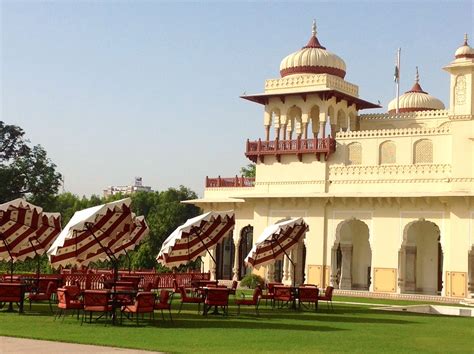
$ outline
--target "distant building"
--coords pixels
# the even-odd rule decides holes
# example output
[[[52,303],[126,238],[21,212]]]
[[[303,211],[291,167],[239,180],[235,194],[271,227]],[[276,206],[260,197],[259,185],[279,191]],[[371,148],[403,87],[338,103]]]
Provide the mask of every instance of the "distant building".
[[[153,192],[153,191],[150,186],[143,186],[142,179],[142,177],[135,177],[135,180],[133,185],[120,186],[110,186],[106,189],[104,189],[103,194],[104,197],[106,197],[118,194],[125,194],[127,195],[132,194],[136,192],[142,191],[143,192]]]

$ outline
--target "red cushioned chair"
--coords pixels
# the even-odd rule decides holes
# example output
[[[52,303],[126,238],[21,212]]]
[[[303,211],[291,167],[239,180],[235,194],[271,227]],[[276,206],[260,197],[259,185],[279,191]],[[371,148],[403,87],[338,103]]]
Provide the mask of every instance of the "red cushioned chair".
[[[290,301],[293,301],[293,297],[292,292],[290,287],[278,285],[274,285],[274,301],[278,304],[280,308],[284,306],[284,305],[288,305]]]
[[[67,288],[58,288],[56,292],[58,301],[58,311],[56,314],[55,319],[60,317],[64,314],[63,321],[69,309],[70,310],[77,311],[77,319],[79,319],[79,313],[82,308],[83,310],[83,304],[80,300],[72,298],[72,297]],[[71,290],[75,291],[75,287]]]
[[[130,316],[136,315],[136,320],[137,326],[139,323],[139,314],[142,314],[142,318],[146,312],[150,314],[150,321],[154,317],[155,295],[151,292],[139,292],[136,297],[134,304],[130,305],[126,305],[122,307],[121,312],[121,323],[122,321],[122,316],[124,312],[130,320]]]
[[[51,281],[49,281],[46,289],[45,292],[30,293],[28,294],[29,306],[30,311],[31,309],[32,302],[47,301],[49,302],[49,304],[51,312],[53,312],[52,304],[51,299],[52,296],[56,290],[56,286],[55,282]]]
[[[159,302],[155,302],[154,309],[159,311],[160,309],[163,320],[165,320],[164,314],[163,310],[168,310],[169,312],[170,320],[173,321],[171,311],[171,306],[174,293],[172,291],[171,293],[167,290],[164,289],[160,291]]]
[[[135,288],[130,286],[126,286],[118,285],[113,288],[113,289],[116,293],[113,300],[117,302],[120,306],[131,305],[134,303],[134,296],[136,292]],[[121,291],[125,293],[120,293]]]
[[[269,299],[272,306],[273,308],[274,306],[274,286],[279,285],[284,285],[281,283],[272,282],[267,284],[267,291],[266,293],[262,293],[261,298],[265,300],[265,305],[267,305],[267,302]]]
[[[212,306],[219,307],[223,308],[225,316],[228,314],[228,307],[229,289],[216,287],[214,288],[208,288],[206,293],[206,297],[204,303],[204,315],[207,315],[208,311]]]
[[[62,289],[66,289],[68,293],[69,298],[72,300],[79,300],[81,293],[81,292],[80,288],[76,285],[70,285],[66,286],[63,286]]]
[[[238,314],[240,314],[240,307],[241,305],[250,306],[255,306],[256,314],[259,315],[258,309],[260,298],[262,294],[262,291],[260,287],[257,287],[254,291],[252,298],[253,299],[237,299],[236,298],[235,303],[238,307]]]
[[[204,299],[200,296],[188,296],[184,287],[179,287],[178,290],[180,294],[181,298],[181,305],[180,303],[179,314],[181,312],[183,304],[187,303],[192,304],[197,304],[198,306],[198,315],[200,312],[200,306],[204,301]]]
[[[328,286],[325,290],[324,295],[318,296],[318,300],[327,301],[327,305],[329,309],[329,303],[333,311],[333,306],[332,299],[334,287],[330,286]]]
[[[314,310],[316,311],[318,307],[318,298],[319,290],[317,287],[311,286],[300,286],[298,289],[298,297],[299,301],[298,306],[300,309],[302,304],[305,307],[310,308],[313,303],[314,305]],[[306,303],[307,305],[304,304]]]
[[[102,313],[96,320],[100,318],[105,315],[106,321],[109,314],[112,310],[112,307],[109,301],[110,299],[110,292],[106,290],[85,290],[83,299],[84,303],[84,310],[81,325],[84,321],[85,315],[89,311],[90,323],[92,322],[92,313]]]
[[[236,294],[237,287],[238,285],[238,283],[235,279],[232,283],[232,285],[230,289],[229,294],[234,295]]]

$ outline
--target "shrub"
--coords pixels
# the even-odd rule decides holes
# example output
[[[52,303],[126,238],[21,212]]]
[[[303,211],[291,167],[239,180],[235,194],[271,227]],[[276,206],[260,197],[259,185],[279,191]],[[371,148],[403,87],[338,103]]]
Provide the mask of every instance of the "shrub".
[[[247,274],[241,281],[240,286],[245,287],[245,286],[249,288],[254,289],[258,286],[259,286],[263,287],[264,283],[264,279],[260,276],[255,274]]]

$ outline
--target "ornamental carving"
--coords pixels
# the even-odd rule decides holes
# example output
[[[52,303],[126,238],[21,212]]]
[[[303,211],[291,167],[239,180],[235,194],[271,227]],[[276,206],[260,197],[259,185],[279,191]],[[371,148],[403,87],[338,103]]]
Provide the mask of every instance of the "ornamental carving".
[[[372,175],[376,176],[381,175],[405,175],[409,174],[412,175],[435,174],[447,174],[451,173],[451,164],[420,164],[418,165],[377,165],[349,166],[339,165],[330,167],[329,172],[330,177],[357,175],[363,175],[368,176]]]
[[[336,133],[336,140],[342,139],[367,138],[374,138],[400,136],[428,135],[441,135],[450,133],[450,124],[444,124],[444,123],[438,127],[428,127],[410,128],[388,129],[371,130],[353,131],[340,132]]]
[[[464,75],[460,75],[456,78],[455,91],[455,101],[457,105],[464,105],[466,101],[466,80]]]

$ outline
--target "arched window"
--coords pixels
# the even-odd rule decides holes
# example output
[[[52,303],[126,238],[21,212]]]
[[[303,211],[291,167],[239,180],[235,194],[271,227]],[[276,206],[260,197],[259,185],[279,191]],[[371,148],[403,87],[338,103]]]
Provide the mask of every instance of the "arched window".
[[[355,142],[348,145],[348,149],[347,164],[350,165],[360,165],[362,162],[362,145],[359,143]]]
[[[414,146],[413,163],[416,164],[426,164],[433,163],[433,145],[431,140],[427,139],[423,139],[416,142],[415,142]]]
[[[396,146],[394,142],[392,141],[384,141],[380,146],[379,152],[380,160],[380,164],[395,164],[396,162]]]

